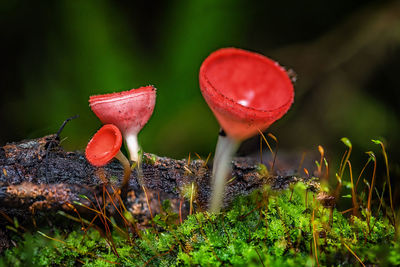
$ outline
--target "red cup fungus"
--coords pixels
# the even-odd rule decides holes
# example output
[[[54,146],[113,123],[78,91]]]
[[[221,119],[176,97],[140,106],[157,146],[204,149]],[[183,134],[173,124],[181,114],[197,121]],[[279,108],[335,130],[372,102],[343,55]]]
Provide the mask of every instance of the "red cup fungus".
[[[100,128],[92,138],[87,145],[85,152],[86,159],[93,165],[99,167],[103,166],[110,162],[114,158],[118,159],[124,167],[124,177],[121,188],[128,184],[131,172],[130,162],[120,150],[122,143],[122,135],[119,129],[115,125],[111,124],[106,124]]]
[[[258,130],[264,130],[288,111],[294,99],[294,92],[292,83],[284,68],[265,56],[256,53],[234,48],[225,48],[216,51],[207,57],[202,64],[200,70],[200,86],[203,96],[227,135],[236,140],[244,140],[258,133]]]
[[[91,96],[89,100],[89,103],[92,110],[103,123],[110,123],[115,125],[119,128],[123,135],[127,144],[131,160],[137,162],[139,161],[139,149],[140,149],[137,138],[139,132],[147,122],[151,116],[154,110],[156,95],[156,88],[150,85],[151,86],[141,87],[137,89],[132,89],[128,91],[107,94]]]
[[[294,100],[294,91],[292,83],[285,69],[276,62],[260,54],[236,48],[223,48],[212,53],[205,59],[200,68],[199,77],[200,88],[203,96],[217,119],[226,136],[220,135],[218,141],[214,159],[213,178],[213,192],[211,202],[210,211],[218,212],[222,204],[225,180],[230,170],[230,162],[240,143],[242,141],[257,134],[259,130],[263,131],[287,112]]]

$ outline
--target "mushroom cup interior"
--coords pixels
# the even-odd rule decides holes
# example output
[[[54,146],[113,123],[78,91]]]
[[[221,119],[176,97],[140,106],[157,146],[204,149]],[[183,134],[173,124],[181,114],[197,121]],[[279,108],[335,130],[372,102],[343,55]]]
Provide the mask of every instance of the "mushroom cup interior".
[[[94,162],[98,162],[97,166],[98,165],[103,165],[110,161],[119,151],[122,144],[122,138],[120,133],[116,132],[115,128],[111,127],[107,127],[103,126],[93,137],[89,143],[86,150],[86,154],[88,158],[93,159]]]
[[[210,85],[220,94],[236,103],[246,107],[262,111],[269,111],[280,108],[292,101],[293,95],[293,91],[291,82],[284,69],[275,62],[255,53],[246,52],[236,49],[239,52],[229,53],[223,53],[215,57],[207,63],[204,74]]]

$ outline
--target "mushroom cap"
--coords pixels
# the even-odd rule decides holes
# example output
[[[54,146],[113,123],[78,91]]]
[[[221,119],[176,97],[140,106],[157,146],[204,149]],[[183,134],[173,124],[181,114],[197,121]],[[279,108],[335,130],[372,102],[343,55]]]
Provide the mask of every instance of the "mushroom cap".
[[[103,166],[110,162],[119,151],[122,144],[122,135],[119,129],[115,125],[111,124],[106,124],[99,129],[89,142],[86,148],[85,155],[87,159],[92,165],[97,166]]]
[[[212,53],[205,59],[200,68],[199,81],[202,94],[211,109],[225,132],[232,138],[240,141],[248,138],[269,127],[272,123],[280,118],[287,112],[294,100],[294,92],[293,85],[285,69],[276,62],[260,54],[236,48],[223,48]]]
[[[148,86],[121,92],[99,95],[90,96],[89,103],[92,110],[103,123],[108,123],[116,125],[125,136],[130,135],[137,135],[138,133],[148,121],[152,114],[154,109],[156,96],[156,90],[154,86],[150,85]]]

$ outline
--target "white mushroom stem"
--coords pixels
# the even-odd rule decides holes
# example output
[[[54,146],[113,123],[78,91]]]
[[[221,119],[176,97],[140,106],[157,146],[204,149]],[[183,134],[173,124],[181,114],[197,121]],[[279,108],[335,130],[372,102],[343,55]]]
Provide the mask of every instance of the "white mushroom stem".
[[[139,153],[140,147],[138,143],[137,134],[130,134],[125,136],[126,143],[129,151],[131,161],[138,162],[139,160]]]
[[[212,179],[212,191],[211,202],[209,210],[211,212],[219,212],[221,208],[224,195],[224,191],[226,183],[226,179],[231,171],[231,163],[234,155],[239,146],[240,142],[229,137],[220,135],[218,139],[216,149],[213,166]]]
[[[212,174],[212,183],[214,183],[215,173],[217,168],[214,167],[219,165],[218,164],[218,163],[220,159],[222,151],[224,151],[227,145],[231,142],[229,138],[225,135],[223,135],[219,134],[216,146],[213,163],[214,169],[213,167]]]
[[[143,173],[141,166],[141,159],[139,154],[140,146],[139,147],[138,141],[137,134],[129,134],[131,135],[126,135],[125,139],[129,152],[131,161],[135,162],[131,165],[131,168],[135,167],[136,169],[138,182],[143,188],[144,183],[143,182],[144,178]]]

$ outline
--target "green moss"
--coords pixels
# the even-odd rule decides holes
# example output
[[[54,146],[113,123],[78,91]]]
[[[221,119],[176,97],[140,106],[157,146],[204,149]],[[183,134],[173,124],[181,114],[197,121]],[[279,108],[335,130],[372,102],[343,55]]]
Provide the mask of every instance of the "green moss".
[[[142,159],[144,163],[151,165],[155,165],[155,164],[157,161],[157,155],[148,153],[147,155],[143,154],[143,152],[141,152],[142,154]]]
[[[257,166],[257,169],[256,169],[258,173],[261,177],[267,177],[269,176],[269,172],[267,167],[265,167],[267,166],[261,163],[260,162]]]
[[[369,226],[364,216],[360,218],[343,216],[340,212],[323,207],[316,199],[316,195],[309,190],[306,197],[306,187],[299,183],[292,187],[293,191],[289,190],[277,192],[265,188],[245,197],[238,197],[229,210],[219,214],[197,213],[188,217],[182,224],[176,224],[178,216],[172,213],[168,206],[169,202],[163,203],[164,213],[154,217],[155,228],[150,228],[142,231],[140,237],[135,239],[130,243],[128,239],[119,235],[115,230],[112,234],[118,257],[109,244],[93,227],[85,233],[79,229],[68,233],[53,228],[46,234],[61,241],[51,240],[40,234],[25,234],[18,247],[6,251],[1,260],[3,265],[24,266],[28,264],[43,266],[53,263],[64,266],[73,266],[80,263],[86,266],[111,266],[115,263],[131,266],[140,266],[147,264],[154,266],[192,265],[213,266],[227,265],[242,266],[315,266],[317,257],[320,265],[357,265],[358,261],[349,249],[353,251],[365,264],[396,265],[400,264],[400,245],[394,241],[395,233],[393,226],[382,216],[372,217]]]

